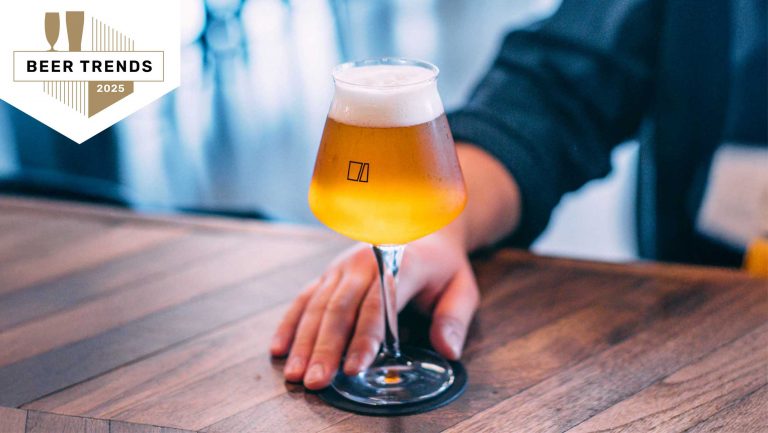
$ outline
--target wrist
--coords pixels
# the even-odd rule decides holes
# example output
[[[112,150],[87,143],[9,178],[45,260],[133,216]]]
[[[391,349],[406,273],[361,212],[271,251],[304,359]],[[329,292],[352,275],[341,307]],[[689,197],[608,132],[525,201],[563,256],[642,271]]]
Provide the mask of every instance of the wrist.
[[[468,253],[471,250],[466,221],[463,213],[447,226],[432,234],[424,238],[427,241],[437,241],[443,244],[449,244],[450,246]]]
[[[497,243],[514,231],[519,223],[521,215],[521,203],[520,194],[516,181],[503,164],[485,150],[470,143],[461,143],[457,144],[457,152],[464,176],[468,199],[465,210],[449,229],[453,237],[461,240],[466,251],[471,251]]]

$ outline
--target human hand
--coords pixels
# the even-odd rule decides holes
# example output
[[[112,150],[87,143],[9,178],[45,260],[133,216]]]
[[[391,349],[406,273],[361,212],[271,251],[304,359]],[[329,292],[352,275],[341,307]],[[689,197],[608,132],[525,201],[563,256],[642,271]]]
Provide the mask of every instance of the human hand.
[[[273,356],[288,356],[284,372],[287,381],[303,382],[308,389],[319,389],[326,387],[334,376],[345,351],[344,373],[350,375],[358,373],[368,367],[376,355],[384,335],[383,315],[377,265],[369,245],[359,244],[342,253],[321,276],[309,284],[294,301],[279,326],[272,341],[271,352]],[[470,322],[479,301],[479,291],[463,245],[445,234],[437,233],[409,244],[404,256],[397,287],[397,307],[399,311],[411,300],[420,311],[433,314],[429,340],[438,352],[449,359],[459,359]]]

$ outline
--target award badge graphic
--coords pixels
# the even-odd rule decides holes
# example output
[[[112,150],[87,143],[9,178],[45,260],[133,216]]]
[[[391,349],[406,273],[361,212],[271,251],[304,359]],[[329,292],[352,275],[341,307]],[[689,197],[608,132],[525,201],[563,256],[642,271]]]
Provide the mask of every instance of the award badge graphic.
[[[4,2],[0,16],[0,98],[74,141],[81,143],[180,86],[180,0],[15,0]]]

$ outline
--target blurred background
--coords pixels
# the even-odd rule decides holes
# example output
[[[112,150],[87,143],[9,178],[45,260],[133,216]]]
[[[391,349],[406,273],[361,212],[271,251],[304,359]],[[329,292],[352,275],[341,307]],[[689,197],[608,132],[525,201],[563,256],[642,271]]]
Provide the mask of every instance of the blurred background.
[[[439,86],[447,111],[460,106],[492,61],[504,33],[549,16],[560,4],[555,0],[182,0],[182,87],[79,146],[0,100],[0,192],[116,204],[144,212],[183,212],[257,218],[304,224],[318,224],[309,211],[306,196],[316,151],[332,94],[331,70],[337,63],[366,57],[401,56],[427,60],[441,67]],[[636,257],[632,206],[637,146],[628,142],[613,152],[614,169],[610,176],[566,197],[556,210],[552,223],[533,248],[542,253],[612,260],[628,260]]]

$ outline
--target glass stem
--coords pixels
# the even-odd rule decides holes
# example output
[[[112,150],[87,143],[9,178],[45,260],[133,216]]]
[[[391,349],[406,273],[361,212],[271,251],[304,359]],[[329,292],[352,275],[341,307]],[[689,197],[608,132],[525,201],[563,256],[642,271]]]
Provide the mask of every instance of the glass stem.
[[[383,343],[380,351],[380,355],[397,359],[401,357],[399,344],[398,329],[396,291],[396,286],[397,278],[400,267],[405,245],[390,245],[386,246],[372,246],[378,265],[381,287],[381,295],[383,307],[385,334]]]

